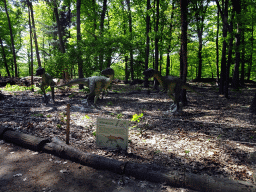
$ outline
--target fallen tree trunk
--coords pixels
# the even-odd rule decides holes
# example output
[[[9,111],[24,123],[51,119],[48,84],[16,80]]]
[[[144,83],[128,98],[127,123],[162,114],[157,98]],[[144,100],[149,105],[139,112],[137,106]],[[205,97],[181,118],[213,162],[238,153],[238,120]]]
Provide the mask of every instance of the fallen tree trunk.
[[[98,169],[103,169],[111,171],[119,174],[123,174],[124,167],[126,162],[119,161],[114,159],[111,159],[97,155],[89,153],[86,153],[76,149],[75,148],[65,144],[65,143],[56,138],[53,138],[51,143],[47,143],[43,148],[43,151],[57,156],[63,158],[68,159],[75,162]]]
[[[26,134],[13,131],[9,129],[0,127],[0,139],[2,138],[7,141],[27,148],[35,150],[35,149],[55,155],[62,158],[68,159],[75,162],[98,169],[103,169],[111,171],[119,174],[123,174],[134,177],[141,180],[148,180],[148,181],[165,183],[171,186],[178,187],[183,187],[188,188],[199,191],[209,191],[216,192],[214,191],[237,192],[243,192],[247,191],[251,192],[256,191],[256,186],[252,183],[224,178],[218,178],[213,176],[196,174],[191,173],[187,172],[182,172],[174,170],[154,164],[143,164],[133,163],[111,159],[97,155],[83,152],[71,146],[67,145],[63,142],[56,138],[52,138],[51,143],[49,139],[44,139],[33,136]]]

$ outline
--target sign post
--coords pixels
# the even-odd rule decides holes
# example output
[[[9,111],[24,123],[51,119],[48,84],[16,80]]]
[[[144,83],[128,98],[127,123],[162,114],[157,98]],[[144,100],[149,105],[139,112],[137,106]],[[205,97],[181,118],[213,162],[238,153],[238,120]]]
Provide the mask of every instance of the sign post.
[[[96,138],[96,142],[97,146],[101,147],[105,147],[113,149],[120,149],[127,150],[128,144],[128,127],[130,122],[128,120],[112,119],[102,118],[98,117],[97,119]]]

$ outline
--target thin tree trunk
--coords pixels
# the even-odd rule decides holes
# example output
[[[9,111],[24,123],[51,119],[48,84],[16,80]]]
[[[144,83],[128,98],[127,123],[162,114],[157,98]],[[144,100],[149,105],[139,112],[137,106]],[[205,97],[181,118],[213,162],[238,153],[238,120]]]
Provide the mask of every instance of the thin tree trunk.
[[[101,37],[103,40],[104,26],[104,21],[107,8],[107,0],[104,0],[103,5],[103,7],[101,15],[100,28]],[[104,52],[104,48],[105,47],[101,46],[101,50],[99,54],[99,70],[101,71],[103,68]]]
[[[84,77],[83,74],[83,64],[81,48],[81,36],[80,19],[80,12],[81,4],[81,0],[77,0],[77,40],[78,56],[78,72],[79,78],[83,78]],[[79,84],[79,89],[83,89],[83,85],[81,84]]]
[[[166,76],[168,76],[170,72],[170,55],[171,49],[170,51],[171,47],[172,35],[173,30],[172,32],[173,28],[173,24],[174,10],[174,1],[172,1],[172,10],[170,22],[170,35],[169,33],[170,37],[168,44],[169,42],[169,44],[167,52],[167,57],[166,72]]]
[[[221,9],[218,1],[216,1],[218,8],[221,14],[223,26],[223,42],[222,51],[221,68],[221,77],[219,85],[219,92],[220,94],[224,94],[224,92],[225,82],[229,80],[226,77],[226,56],[227,42],[226,42],[228,27],[228,0],[225,0],[224,4],[223,5],[223,12]]]
[[[14,41],[12,30],[11,22],[9,16],[7,8],[6,0],[4,0],[5,7],[5,11],[7,16],[8,22],[10,33],[11,42],[12,46],[13,60],[14,65],[15,69],[15,77],[18,77],[18,72],[16,60],[16,55]]]
[[[9,71],[7,62],[4,48],[3,43],[1,37],[0,38],[0,42],[2,50],[2,54],[5,66],[7,75],[10,77],[11,76]]]
[[[149,58],[150,46],[150,40],[149,36],[150,28],[150,17],[149,13],[150,7],[150,0],[147,0],[147,9],[146,24],[146,44],[145,59],[145,70],[148,69]],[[148,77],[147,79],[145,76],[144,80],[145,79],[144,83],[144,87],[149,87]]]
[[[193,8],[196,14],[195,14],[197,30],[197,35],[199,40],[198,55],[198,61],[199,59],[198,67],[198,71],[197,78],[199,81],[202,77],[202,56],[203,38],[204,20],[205,16],[208,6],[208,0],[207,3],[204,7],[204,1],[195,1],[195,3],[193,3],[194,7]]]
[[[59,41],[60,45],[60,49],[63,54],[65,53],[65,49],[63,40],[62,35],[62,29],[60,23],[58,11],[57,4],[55,0],[54,8],[54,12],[56,19],[57,26],[58,32]],[[68,75],[69,77],[67,70],[66,65],[63,61],[64,64],[63,69],[63,79],[67,79],[69,78]]]
[[[187,72],[187,25],[188,27],[187,19],[188,7],[187,9],[188,4],[188,0],[180,0],[181,16],[181,55],[180,72],[180,76],[183,81],[186,82]],[[181,99],[183,104],[186,105],[187,101],[186,95],[186,91],[184,88],[182,92]]]
[[[30,37],[30,46],[31,58],[30,56],[31,60],[30,67],[31,80],[31,84],[32,88],[31,91],[34,92],[33,83],[34,85],[33,78],[33,37],[32,33],[31,20],[31,16],[30,14],[31,10],[28,4],[28,13],[29,21]]]
[[[216,42],[216,66],[217,72],[216,70],[217,76],[217,81],[219,84],[219,47],[218,42],[219,44],[218,40],[219,42],[218,38],[219,40],[219,13],[220,13],[218,8],[217,15],[217,27]]]
[[[241,0],[235,0],[237,1],[232,0],[232,2],[233,8],[236,13],[237,28],[237,32],[235,38],[236,36],[236,55],[234,71],[232,83],[232,87],[236,89],[238,89],[239,85],[239,75],[240,57],[240,48],[241,30],[241,25],[242,23],[240,22],[241,18]]]
[[[244,34],[244,30],[242,30],[242,48],[241,63],[241,74],[240,83],[243,87],[244,86],[245,74],[245,48],[244,44],[245,46]]]
[[[254,22],[253,13],[253,9],[251,6],[251,16],[252,14],[251,29],[252,33],[251,34],[251,51],[250,60],[247,73],[248,73],[247,78],[248,82],[250,80],[251,66],[252,68],[253,59],[254,45],[253,41],[254,43],[254,31],[253,33],[254,29]]]
[[[155,34],[155,64],[154,68],[157,72],[158,71],[159,65],[158,60],[159,62],[159,50],[158,45],[159,39],[158,35],[159,21],[159,0],[156,0],[156,17],[155,32],[156,36]],[[158,90],[158,86],[159,84],[157,80],[155,78],[154,81],[154,89]]]
[[[230,25],[229,29],[230,35],[231,33],[229,41],[228,55],[228,58],[226,68],[226,80],[224,84],[224,94],[226,98],[230,98],[229,97],[228,91],[229,85],[230,69],[232,57],[233,45],[234,36],[233,35],[233,24],[234,14],[233,14]]]
[[[38,47],[36,32],[35,24],[34,20],[33,11],[32,1],[31,3],[29,0],[27,0],[27,3],[31,11],[32,26],[34,35],[34,39],[36,51],[37,59],[39,68],[40,66],[41,68],[41,64],[40,57]]]
[[[128,22],[129,20],[129,27],[130,39],[131,43],[133,38],[132,29],[132,19],[130,5],[130,0],[126,0],[128,9],[128,13],[129,17]],[[133,47],[134,46],[130,45],[130,66],[131,80],[134,80],[134,74],[133,59]]]

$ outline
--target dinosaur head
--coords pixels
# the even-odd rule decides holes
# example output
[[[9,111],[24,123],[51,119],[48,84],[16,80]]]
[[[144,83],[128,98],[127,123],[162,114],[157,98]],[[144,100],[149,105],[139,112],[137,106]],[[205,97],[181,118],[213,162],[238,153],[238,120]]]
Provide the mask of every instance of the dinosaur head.
[[[36,72],[35,76],[39,76],[44,74],[45,73],[45,69],[41,67],[37,67],[39,68],[36,70]]]
[[[149,68],[143,72],[143,74],[146,78],[150,78],[154,76],[156,73],[156,71],[154,69],[150,68]]]
[[[114,77],[114,70],[111,68],[107,68],[101,71],[102,76],[103,75],[106,76],[110,77],[109,76],[113,75]]]

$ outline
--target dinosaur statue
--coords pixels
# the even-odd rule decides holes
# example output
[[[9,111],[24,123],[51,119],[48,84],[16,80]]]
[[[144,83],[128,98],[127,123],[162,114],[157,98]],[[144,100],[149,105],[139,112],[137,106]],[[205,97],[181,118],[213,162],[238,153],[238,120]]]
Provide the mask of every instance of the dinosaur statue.
[[[106,90],[110,85],[114,77],[114,71],[112,68],[108,68],[104,70],[102,70],[101,74],[104,75],[106,76],[102,76],[94,76],[86,78],[79,78],[71,81],[63,85],[59,86],[57,86],[58,88],[75,84],[82,84],[90,88],[90,92],[87,96],[87,101],[92,98],[94,98],[94,103],[95,105],[97,101],[99,97],[99,96],[103,89],[102,99],[103,97],[103,95]]]
[[[199,94],[201,95],[203,94],[199,93],[192,88],[189,84],[183,82],[181,78],[171,76],[163,77],[159,72],[154,70],[154,69],[149,68],[143,72],[143,75],[147,78],[155,77],[163,88],[163,89],[167,90],[167,92],[169,96],[174,102],[174,103],[171,107],[171,108],[175,108],[171,110],[171,112],[178,113],[182,110],[179,103],[181,98],[181,93],[182,89],[190,90],[191,91]]]
[[[52,97],[53,102],[55,103],[54,98],[54,89],[55,83],[52,76],[51,76],[47,73],[45,73],[45,69],[41,67],[39,67],[36,71],[35,77],[36,76],[41,76],[42,78],[42,85],[41,83],[40,87],[44,94],[44,102],[47,103],[48,103],[48,99],[46,95],[45,89],[49,86],[51,87]]]

